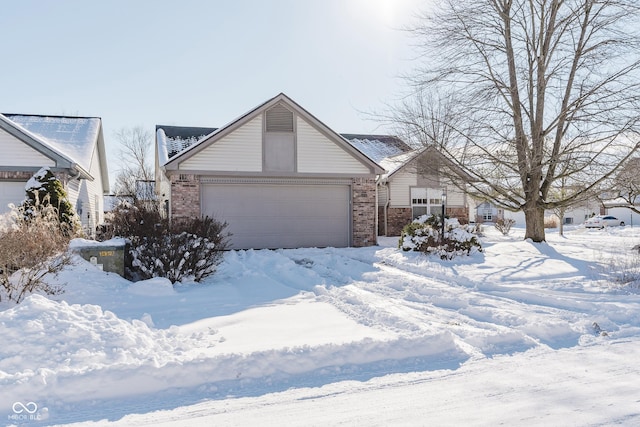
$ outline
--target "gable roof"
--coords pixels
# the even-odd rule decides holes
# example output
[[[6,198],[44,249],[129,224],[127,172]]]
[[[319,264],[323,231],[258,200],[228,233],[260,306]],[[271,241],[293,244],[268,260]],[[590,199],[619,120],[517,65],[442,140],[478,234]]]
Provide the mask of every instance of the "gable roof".
[[[283,103],[298,115],[321,131],[335,143],[340,146],[372,170],[373,173],[378,174],[384,173],[384,170],[374,161],[357,148],[350,144],[340,135],[331,129],[302,107],[286,95],[281,93],[257,106],[226,125],[217,129],[208,135],[169,159],[164,165],[168,169],[176,168],[179,163],[189,158],[203,149],[209,146],[259,115],[263,112],[279,103]]]
[[[380,164],[387,170],[386,177],[390,177],[404,167],[408,165],[412,161],[421,155],[425,150],[423,149],[416,149],[411,151],[387,157],[381,160]]]
[[[351,134],[343,134],[340,135],[345,138],[349,143],[377,163],[381,163],[384,159],[413,151],[414,149],[396,136],[388,135]]]
[[[58,167],[75,170],[85,178],[91,180],[95,179],[90,174],[94,150],[98,149],[101,163],[100,168],[104,191],[108,190],[109,186],[108,175],[101,119],[96,117],[45,116],[41,115],[10,114],[0,114],[0,127],[17,138],[25,142],[33,148],[56,161]]]
[[[465,180],[472,181],[472,177],[453,162],[438,149],[430,144],[398,155],[385,158],[380,163],[387,171],[383,178],[388,179],[398,172],[406,167],[425,154],[436,156],[445,165],[453,171],[456,175]]]

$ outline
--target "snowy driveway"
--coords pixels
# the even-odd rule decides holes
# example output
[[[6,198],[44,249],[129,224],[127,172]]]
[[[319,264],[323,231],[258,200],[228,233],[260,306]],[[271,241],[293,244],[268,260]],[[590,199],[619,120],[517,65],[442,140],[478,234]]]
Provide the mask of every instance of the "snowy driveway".
[[[640,299],[638,293],[608,280],[607,271],[594,265],[606,266],[607,246],[613,236],[602,236],[598,251],[586,248],[597,235],[575,234],[572,240],[562,240],[549,245],[535,245],[517,238],[494,236],[486,242],[484,253],[451,262],[401,252],[392,247],[229,252],[217,275],[204,285],[185,285],[174,288],[159,279],[133,284],[80,262],[61,276],[68,290],[57,302],[38,296],[27,299],[21,306],[0,311],[0,336],[5,344],[0,351],[0,413],[11,413],[12,402],[36,402],[42,416],[59,423],[84,420],[117,419],[129,413],[175,408],[205,399],[260,396],[297,387],[325,387],[355,380],[369,382],[387,375],[408,375],[412,372],[430,373],[440,378],[454,372],[475,372],[494,358],[536,354],[543,358],[557,351],[604,347],[640,338]],[[610,251],[632,242],[627,235],[619,235]]]

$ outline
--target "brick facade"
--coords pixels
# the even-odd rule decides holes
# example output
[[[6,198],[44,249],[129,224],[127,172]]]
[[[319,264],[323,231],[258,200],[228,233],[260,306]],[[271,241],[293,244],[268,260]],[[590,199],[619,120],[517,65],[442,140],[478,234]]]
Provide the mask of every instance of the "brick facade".
[[[412,221],[412,208],[387,208],[387,236],[399,236],[404,226]],[[462,225],[468,223],[468,208],[446,208],[446,215],[450,218],[457,218]],[[379,222],[378,227],[378,231],[379,235],[385,235],[384,232],[385,229],[384,224],[385,218],[384,211],[384,207],[380,206],[378,209]]]
[[[376,221],[376,186],[375,179],[371,178],[354,178],[352,181],[352,243],[354,247],[359,247],[372,246],[377,244]]]
[[[412,208],[387,208],[387,231],[386,236],[399,236],[404,226],[411,222],[412,218]],[[384,207],[379,207],[379,234],[384,236],[384,224],[385,218],[384,211]]]
[[[450,218],[457,218],[460,224],[467,224],[469,221],[469,211],[467,207],[452,208],[446,207],[446,215]]]
[[[201,213],[200,200],[200,183],[198,175],[180,175],[171,175],[171,218],[200,217]]]

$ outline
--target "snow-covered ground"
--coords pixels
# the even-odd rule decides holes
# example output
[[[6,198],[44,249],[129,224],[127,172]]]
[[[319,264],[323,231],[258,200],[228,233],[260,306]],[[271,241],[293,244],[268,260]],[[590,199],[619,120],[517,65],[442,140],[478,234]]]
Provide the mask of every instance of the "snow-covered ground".
[[[507,238],[488,227],[482,241],[485,252],[448,262],[396,250],[397,239],[383,238],[379,247],[244,251],[229,252],[217,275],[204,284],[185,284],[174,288],[161,278],[132,284],[116,275],[104,273],[78,258],[57,280],[67,284],[65,294],[51,298],[33,295],[17,307],[0,303],[0,425],[171,425],[178,426],[275,425],[640,425],[640,289],[630,278],[640,277],[640,255],[630,249],[640,242],[640,227],[599,230],[570,229],[563,239],[549,230],[546,245],[523,241],[523,230],[515,229]]]

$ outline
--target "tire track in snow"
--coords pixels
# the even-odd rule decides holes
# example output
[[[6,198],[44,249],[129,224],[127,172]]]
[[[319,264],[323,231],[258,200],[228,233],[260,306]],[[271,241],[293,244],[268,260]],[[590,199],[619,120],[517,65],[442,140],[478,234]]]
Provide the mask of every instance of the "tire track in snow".
[[[576,345],[587,321],[576,313],[541,305],[535,307],[532,314],[530,305],[505,296],[474,290],[468,287],[449,283],[443,280],[407,271],[383,262],[373,264],[378,270],[364,275],[361,280],[355,280],[348,285],[331,287],[321,297],[360,323],[410,337],[422,337],[446,332],[453,335],[458,346],[472,357],[486,356],[524,351],[535,346],[544,344],[556,348]],[[364,262],[353,258],[351,261]]]

